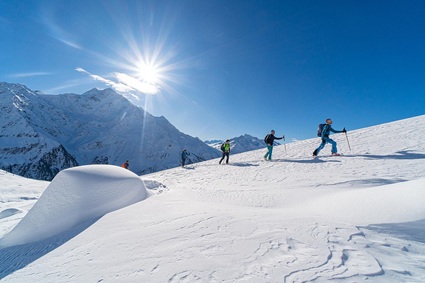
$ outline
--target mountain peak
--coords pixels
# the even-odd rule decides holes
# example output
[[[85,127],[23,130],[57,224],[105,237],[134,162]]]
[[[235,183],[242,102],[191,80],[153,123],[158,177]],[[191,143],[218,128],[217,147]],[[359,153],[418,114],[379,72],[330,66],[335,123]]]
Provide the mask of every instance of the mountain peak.
[[[0,94],[7,93],[9,93],[15,95],[19,94],[22,95],[27,94],[36,95],[36,92],[32,91],[24,85],[16,83],[14,83],[0,82]]]
[[[41,179],[50,179],[55,176],[44,177],[37,166],[46,168],[54,167],[59,170],[50,170],[54,172],[76,165],[101,164],[121,165],[124,160],[130,160],[130,169],[137,174],[148,173],[179,166],[182,148],[188,148],[193,154],[190,158],[190,163],[206,160],[217,157],[220,152],[209,147],[198,139],[184,134],[177,129],[164,117],[154,117],[141,108],[133,105],[125,98],[111,89],[100,90],[95,88],[88,91],[81,95],[76,94],[52,95],[39,95],[21,85],[2,83],[0,87],[11,96],[0,96],[0,103],[5,106],[5,112],[0,119],[0,133],[2,140],[0,147],[0,168],[21,175]],[[63,149],[58,154],[56,148]]]
[[[82,95],[86,95],[99,94],[107,94],[112,93],[117,94],[113,89],[109,88],[103,89],[93,88],[83,93]]]

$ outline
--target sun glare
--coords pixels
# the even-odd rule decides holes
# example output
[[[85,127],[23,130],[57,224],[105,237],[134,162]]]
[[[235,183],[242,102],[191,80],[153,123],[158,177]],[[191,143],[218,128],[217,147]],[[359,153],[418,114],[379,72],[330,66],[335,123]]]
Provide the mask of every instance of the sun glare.
[[[94,79],[102,82],[108,85],[118,92],[128,94],[139,96],[175,92],[174,86],[183,83],[182,78],[178,70],[187,68],[188,62],[187,58],[182,59],[176,47],[170,45],[169,32],[166,24],[161,24],[155,25],[151,24],[147,26],[141,22],[139,26],[135,23],[128,21],[126,16],[127,10],[114,9],[112,15],[120,31],[121,38],[110,46],[117,56],[105,56],[101,54],[95,54],[102,60],[106,61],[114,70],[109,77],[100,76],[86,72],[82,68],[77,70],[89,75]],[[160,30],[151,30],[157,26]],[[116,8],[111,6],[107,5],[109,9]],[[140,17],[141,21],[146,18]]]
[[[138,79],[144,82],[151,84],[155,84],[159,82],[159,75],[160,77],[159,71],[155,66],[146,64],[140,64],[139,66],[139,70],[137,75]]]

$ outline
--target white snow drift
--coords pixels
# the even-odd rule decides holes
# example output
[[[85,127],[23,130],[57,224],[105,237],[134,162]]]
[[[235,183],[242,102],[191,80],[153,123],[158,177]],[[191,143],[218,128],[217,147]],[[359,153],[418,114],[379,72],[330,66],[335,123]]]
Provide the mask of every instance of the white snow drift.
[[[0,247],[24,244],[41,240],[67,230],[87,220],[93,220],[113,211],[145,199],[148,195],[145,187],[141,179],[130,171],[119,167],[107,165],[88,165],[64,170],[57,175],[31,210],[19,224],[0,241]]]

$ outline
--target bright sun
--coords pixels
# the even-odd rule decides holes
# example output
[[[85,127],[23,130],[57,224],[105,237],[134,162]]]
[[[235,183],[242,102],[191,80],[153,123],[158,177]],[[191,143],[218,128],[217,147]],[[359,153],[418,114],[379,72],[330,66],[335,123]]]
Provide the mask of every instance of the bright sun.
[[[151,84],[155,84],[159,82],[160,76],[158,68],[153,65],[143,63],[138,66],[139,68],[138,74],[137,75],[139,80]]]

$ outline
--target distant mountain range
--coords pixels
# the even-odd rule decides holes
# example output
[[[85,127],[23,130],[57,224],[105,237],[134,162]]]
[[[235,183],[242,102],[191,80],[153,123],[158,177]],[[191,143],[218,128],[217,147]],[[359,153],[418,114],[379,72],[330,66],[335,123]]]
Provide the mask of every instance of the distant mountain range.
[[[81,95],[73,94],[47,95],[31,90],[21,84],[0,83],[0,168],[19,175],[35,179],[51,180],[60,170],[78,165],[95,164],[111,164],[120,165],[128,159],[131,170],[137,174],[148,173],[179,166],[181,152],[185,147],[191,150],[190,162],[197,162],[218,157],[221,153],[198,139],[182,133],[163,117],[155,117],[139,107],[135,106],[122,96],[110,89],[101,90],[93,89]]]
[[[241,136],[230,139],[231,151],[232,154],[240,153],[248,151],[266,148],[266,145],[263,139],[260,139],[247,134],[243,135],[241,135]],[[208,140],[204,142],[212,147],[218,150],[220,150],[221,145],[226,141],[220,140]],[[278,145],[280,144],[276,142],[273,144]]]

